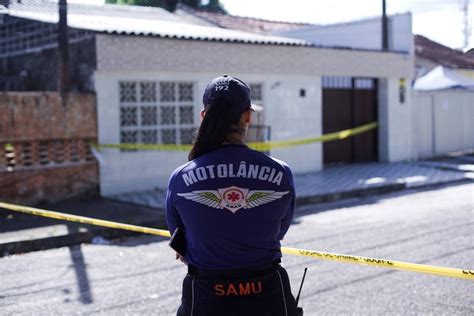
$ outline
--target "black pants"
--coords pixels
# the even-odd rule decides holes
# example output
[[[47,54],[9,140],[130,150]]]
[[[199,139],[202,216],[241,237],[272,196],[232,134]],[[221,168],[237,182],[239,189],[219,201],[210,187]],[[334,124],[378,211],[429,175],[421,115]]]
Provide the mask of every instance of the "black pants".
[[[177,312],[177,316],[231,316],[236,315],[257,316],[296,316],[296,303],[291,291],[288,275],[285,269],[278,264],[271,267],[258,271],[247,271],[242,275],[234,275],[225,277],[221,274],[217,276],[207,273],[202,274],[198,271],[195,275],[190,271],[183,281],[182,303]]]

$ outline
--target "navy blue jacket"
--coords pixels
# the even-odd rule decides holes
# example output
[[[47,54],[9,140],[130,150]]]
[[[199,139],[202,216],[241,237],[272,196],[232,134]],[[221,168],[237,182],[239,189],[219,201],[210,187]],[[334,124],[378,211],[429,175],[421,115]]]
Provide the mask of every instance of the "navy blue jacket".
[[[171,176],[169,183],[166,201],[166,220],[171,234],[177,226],[185,231],[187,246],[185,260],[198,268],[214,270],[240,268],[268,263],[281,257],[280,243],[288,229],[294,213],[295,192],[291,170],[285,163],[242,145],[224,145],[177,168]]]

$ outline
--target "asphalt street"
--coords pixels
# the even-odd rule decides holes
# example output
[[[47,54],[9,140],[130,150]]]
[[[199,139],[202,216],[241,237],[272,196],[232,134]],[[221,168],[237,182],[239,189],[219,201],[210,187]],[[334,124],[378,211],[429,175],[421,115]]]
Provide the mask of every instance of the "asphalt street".
[[[173,315],[179,305],[182,279],[186,272],[185,266],[174,260],[174,254],[168,247],[166,239],[144,236],[103,244],[92,244],[5,257],[0,259],[0,315]],[[474,183],[444,187],[427,191],[412,191],[360,199],[355,199],[299,208],[292,226],[283,243],[285,246],[466,269],[474,269]],[[297,291],[304,267],[309,267],[300,303],[305,308],[305,315],[418,315],[423,314],[446,315],[474,315],[474,281],[335,262],[285,255],[283,261],[292,281],[293,293]]]

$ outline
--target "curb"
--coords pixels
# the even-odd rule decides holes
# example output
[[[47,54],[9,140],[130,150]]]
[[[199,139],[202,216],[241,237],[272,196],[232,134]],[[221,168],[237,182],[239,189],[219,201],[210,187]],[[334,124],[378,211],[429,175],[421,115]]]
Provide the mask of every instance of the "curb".
[[[323,203],[327,202],[331,202],[348,198],[359,197],[363,197],[388,193],[399,191],[407,189],[406,185],[402,183],[397,184],[390,184],[388,185],[370,188],[359,189],[348,191],[336,192],[328,194],[311,196],[307,196],[296,198],[296,205],[297,207],[309,204]]]
[[[91,243],[94,237],[98,236],[109,239],[141,235],[140,233],[110,228],[105,228],[93,226],[80,226],[80,224],[71,224],[77,232],[44,238],[18,241],[0,244],[0,258],[13,254],[18,254],[64,247],[71,246],[83,243]],[[395,184],[391,184],[383,186],[346,191],[320,195],[300,197],[296,198],[296,207],[312,204],[331,202],[349,198],[373,196],[388,193],[397,192],[405,190],[426,190],[444,186],[445,185],[454,185],[473,182],[473,180],[468,178],[440,183],[436,183],[417,186],[408,186],[404,183]],[[164,217],[159,220],[149,221],[145,220],[136,222],[131,224],[142,226],[160,228],[166,228],[166,223]]]

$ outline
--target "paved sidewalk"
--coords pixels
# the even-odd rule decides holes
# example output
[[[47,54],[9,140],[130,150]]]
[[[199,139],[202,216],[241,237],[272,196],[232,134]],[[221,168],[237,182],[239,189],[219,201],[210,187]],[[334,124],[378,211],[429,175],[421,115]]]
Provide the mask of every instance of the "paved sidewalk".
[[[471,165],[461,161],[457,165],[451,163],[452,168],[446,168],[444,162],[424,161],[411,163],[373,163],[346,165],[329,167],[320,172],[301,174],[295,174],[294,177],[297,196],[297,203],[303,204],[327,201],[350,197],[382,193],[416,187],[424,187],[474,179],[474,161]],[[163,208],[166,193],[165,188],[145,191],[134,192],[112,196],[110,198],[119,201],[156,208]]]
[[[320,172],[294,175],[298,205],[318,203],[346,198],[379,194],[412,188],[434,186],[459,182],[474,181],[474,155],[410,163],[370,163],[328,167]],[[0,209],[0,256],[11,254],[71,245],[83,242],[107,243],[106,238],[120,237],[132,233],[123,231],[65,222],[18,213]],[[98,198],[85,200],[77,199],[56,204],[39,206],[41,208],[125,223],[158,228],[166,228],[163,209],[164,205],[165,189],[123,194],[106,198]]]

